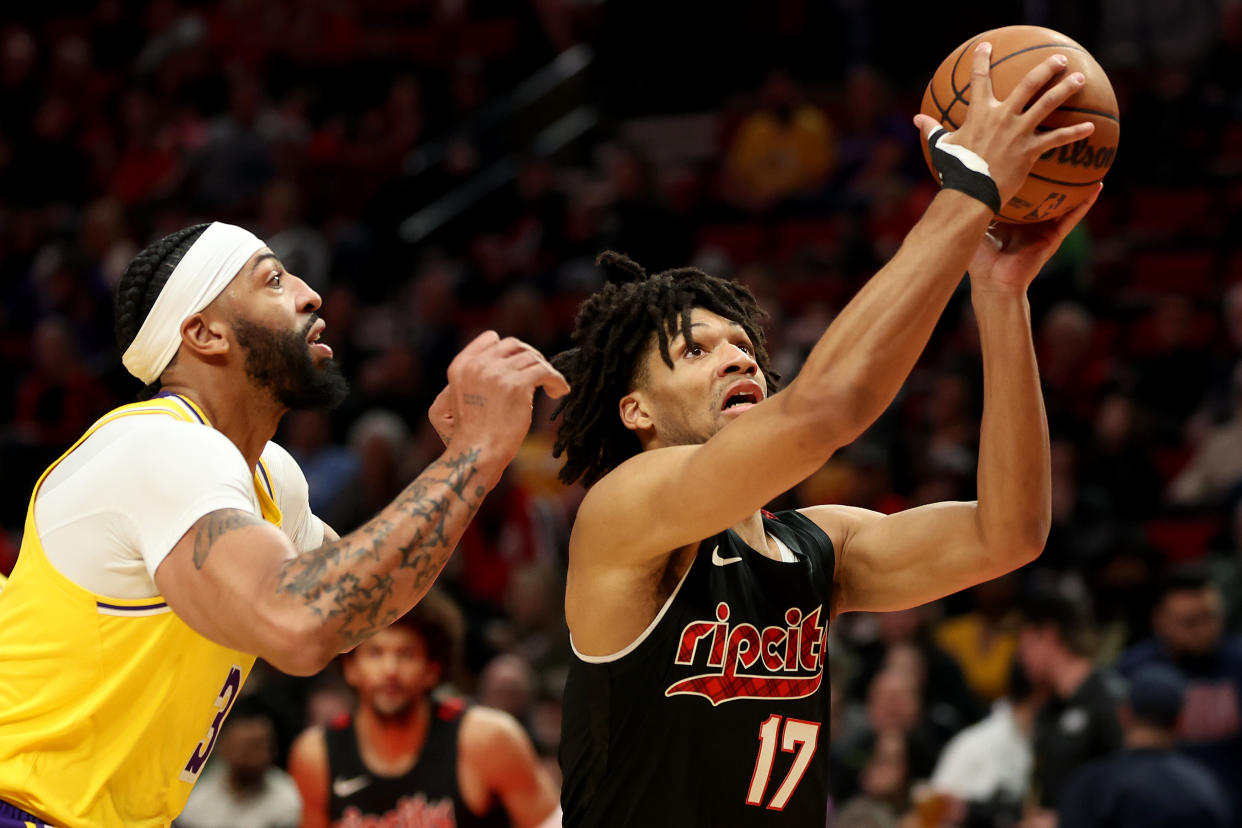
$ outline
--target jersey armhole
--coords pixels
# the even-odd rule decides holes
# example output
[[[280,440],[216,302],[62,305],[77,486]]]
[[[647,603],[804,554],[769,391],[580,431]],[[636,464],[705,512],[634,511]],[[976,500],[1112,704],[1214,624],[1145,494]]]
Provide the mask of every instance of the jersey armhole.
[[[601,656],[592,656],[581,653],[576,647],[570,634],[571,649],[575,657],[588,664],[599,664],[616,662],[637,649],[652,633],[657,627],[675,600],[691,571],[697,563],[698,558],[697,554],[657,614],[644,630],[629,645],[614,653]]]

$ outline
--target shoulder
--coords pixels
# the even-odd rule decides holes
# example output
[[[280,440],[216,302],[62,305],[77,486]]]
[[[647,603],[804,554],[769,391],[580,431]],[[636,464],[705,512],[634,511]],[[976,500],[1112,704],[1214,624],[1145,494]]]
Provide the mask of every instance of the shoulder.
[[[529,738],[520,723],[510,714],[496,709],[472,705],[463,713],[458,739],[459,754],[464,761],[483,772],[485,776],[493,778],[512,768],[534,762],[534,750]]]
[[[852,534],[860,528],[884,517],[883,513],[870,510],[864,508],[840,505],[817,505],[796,510],[796,513],[809,520],[825,532],[838,548],[844,546]]]
[[[1161,644],[1158,640],[1151,638],[1133,645],[1121,653],[1116,665],[1116,670],[1124,676],[1129,676],[1141,667],[1151,663],[1163,660]]]
[[[1242,636],[1235,636],[1224,637],[1221,645],[1221,649],[1228,663],[1235,669],[1242,669]]]
[[[91,439],[97,437],[108,443],[92,459],[90,467],[101,471],[114,461],[124,466],[126,482],[145,483],[157,481],[162,492],[170,495],[184,488],[197,490],[223,482],[239,484],[248,492],[250,474],[245,460],[237,446],[222,433],[210,427],[165,416],[148,415],[121,418],[102,427]]]
[[[571,538],[571,548],[576,540],[613,536],[617,530],[625,530],[625,534],[632,534],[634,528],[631,522],[632,508],[643,503],[653,483],[670,475],[677,466],[690,460],[700,446],[676,446],[641,452],[630,458],[605,475],[589,488],[579,507]]]
[[[461,716],[460,743],[463,748],[467,747],[484,750],[529,741],[520,723],[510,714],[497,709],[474,705],[467,708]]]
[[[233,457],[244,466],[245,461],[239,449],[221,432],[209,426],[188,422],[172,416],[162,416],[153,413],[133,416],[121,416],[101,426],[96,434],[120,441],[154,441],[159,448],[169,447],[177,453],[189,453],[205,451],[218,452]],[[155,456],[155,451],[147,450],[142,453],[147,456]]]
[[[296,461],[289,452],[276,442],[270,440],[266,445],[261,455],[262,459],[267,465],[274,479],[273,483],[284,489],[294,488],[307,489],[308,485],[303,472]]]
[[[290,771],[296,773],[295,767],[303,769],[322,767],[326,769],[328,762],[327,742],[324,728],[320,726],[314,726],[302,732],[294,741],[290,750],[289,763]]]

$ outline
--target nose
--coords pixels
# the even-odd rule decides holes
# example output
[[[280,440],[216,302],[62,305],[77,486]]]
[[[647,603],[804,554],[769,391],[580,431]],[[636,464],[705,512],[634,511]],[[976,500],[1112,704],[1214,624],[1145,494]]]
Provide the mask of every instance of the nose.
[[[735,373],[741,373],[747,376],[753,376],[757,374],[758,367],[753,357],[744,350],[730,343],[722,347],[724,356],[718,370],[718,376],[725,376]]]
[[[298,311],[307,313],[316,311],[322,306],[322,300],[321,296],[299,277],[293,276],[296,280],[300,291],[297,293]]]

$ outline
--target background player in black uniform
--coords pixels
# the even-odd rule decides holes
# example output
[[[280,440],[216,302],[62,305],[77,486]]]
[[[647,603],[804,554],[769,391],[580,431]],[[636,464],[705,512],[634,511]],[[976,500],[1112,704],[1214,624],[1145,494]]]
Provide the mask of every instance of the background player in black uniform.
[[[304,800],[302,828],[386,824],[414,825],[438,828],[489,828],[512,825],[526,828],[559,826],[557,790],[538,761],[527,735],[513,718],[502,711],[432,698],[431,693],[449,671],[459,645],[462,622],[459,611],[445,595],[433,590],[413,610],[342,658],[344,676],[359,697],[355,717],[335,727],[308,729],[293,745],[289,766]]]
[[[999,246],[984,238],[993,212],[980,200],[947,188],[937,196],[895,257],[855,297],[821,338],[790,387],[768,399],[770,372],[755,299],[741,286],[687,268],[649,276],[617,255],[603,258],[630,271],[631,283],[609,285],[585,303],[576,322],[575,347],[555,360],[573,386],[563,405],[557,449],[567,456],[562,478],[590,485],[571,537],[566,610],[576,654],[567,688],[561,753],[565,825],[688,826],[823,825],[827,811],[825,637],[831,617],[848,610],[892,610],[914,606],[1007,572],[1039,555],[1051,521],[1048,435],[1031,336],[1026,288],[1091,202],[1056,224],[998,229]],[[984,356],[985,392],[977,502],[938,503],[889,516],[853,508],[826,505],[767,517],[760,508],[801,481],[869,426],[893,400],[968,266]],[[1035,125],[1082,82],[1050,57],[1002,104],[991,93],[987,53],[975,53],[970,115],[951,141],[986,160],[1003,204],[1017,188],[1041,151],[1089,135],[1089,127],[1036,134]],[[927,137],[931,121],[915,119]]]

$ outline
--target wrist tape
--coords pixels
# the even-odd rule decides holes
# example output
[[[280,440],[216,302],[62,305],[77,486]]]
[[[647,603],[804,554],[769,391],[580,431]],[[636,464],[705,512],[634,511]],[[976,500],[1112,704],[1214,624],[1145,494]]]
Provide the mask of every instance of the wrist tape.
[[[994,214],[1000,212],[1002,206],[998,189],[990,174],[990,170],[986,161],[974,152],[962,146],[940,140],[952,133],[940,127],[927,138],[932,164],[941,179],[942,187],[960,191],[986,204]]]

